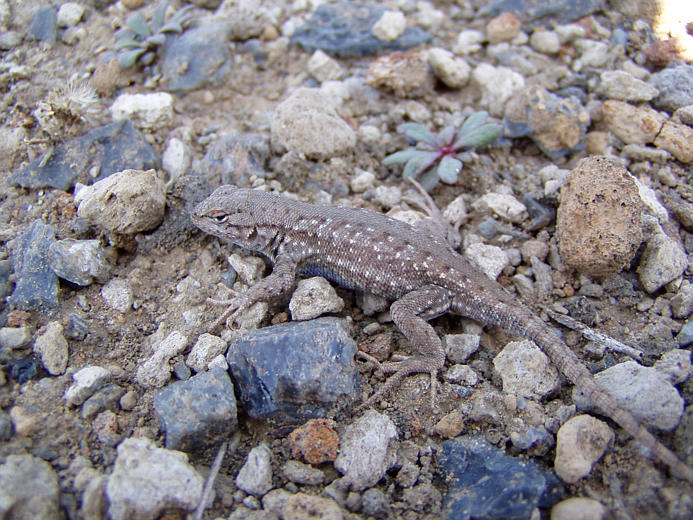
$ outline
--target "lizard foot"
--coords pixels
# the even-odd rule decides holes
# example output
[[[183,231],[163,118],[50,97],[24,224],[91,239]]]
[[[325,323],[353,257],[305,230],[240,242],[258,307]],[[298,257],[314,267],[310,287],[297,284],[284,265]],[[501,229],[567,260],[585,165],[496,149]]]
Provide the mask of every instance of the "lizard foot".
[[[380,362],[368,354],[360,352],[357,356],[365,360],[383,372],[392,374],[380,388],[364,402],[355,409],[355,413],[359,413],[372,405],[388,393],[399,384],[406,376],[418,373],[429,373],[431,380],[429,389],[430,393],[430,404],[432,409],[435,408],[438,389],[438,383],[437,378],[438,368],[431,370],[428,360],[416,357],[405,358],[404,360],[384,363]]]
[[[209,330],[213,333],[230,318],[234,322],[237,315],[248,308],[252,302],[243,294],[237,294],[237,296],[229,300],[219,300],[208,298],[207,301],[215,305],[227,306],[227,308],[217,320],[212,325]]]

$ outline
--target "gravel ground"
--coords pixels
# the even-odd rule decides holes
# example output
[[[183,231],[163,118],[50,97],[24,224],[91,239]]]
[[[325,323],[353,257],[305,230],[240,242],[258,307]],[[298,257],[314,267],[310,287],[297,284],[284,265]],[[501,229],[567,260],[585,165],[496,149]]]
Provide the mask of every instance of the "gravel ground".
[[[448,238],[456,249],[545,318],[568,316],[636,350],[600,342],[552,322],[604,386],[688,464],[693,465],[693,419],[690,347],[693,343],[693,38],[680,23],[665,36],[653,17],[655,2],[394,1],[377,4],[200,0],[159,4],[142,0],[55,3],[0,0],[0,84],[2,88],[0,244],[0,518],[156,519],[191,516],[200,503],[206,478],[222,443],[226,451],[202,517],[239,519],[692,518],[693,492],[574,391],[532,343],[451,315],[432,321],[448,350],[435,408],[430,407],[427,375],[411,376],[369,411],[354,415],[355,405],[378,389],[385,377],[355,359],[357,348],[381,360],[413,351],[390,320],[385,303],[314,278],[300,281],[292,298],[256,305],[221,335],[209,334],[209,326],[223,310],[206,301],[243,290],[270,272],[264,261],[195,229],[187,214],[221,183],[253,187],[320,204],[359,206],[426,226],[421,194],[402,177],[402,165],[383,166],[384,157],[414,144],[396,130],[403,123],[418,123],[436,133],[483,109],[502,134],[488,146],[467,150],[457,180],[424,174],[433,200],[451,226]],[[682,6],[673,17],[692,24]]]

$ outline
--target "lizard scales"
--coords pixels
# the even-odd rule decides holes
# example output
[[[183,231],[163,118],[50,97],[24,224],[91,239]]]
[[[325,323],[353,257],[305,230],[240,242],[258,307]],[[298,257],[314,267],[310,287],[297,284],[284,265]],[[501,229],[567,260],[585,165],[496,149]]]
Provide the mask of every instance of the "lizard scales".
[[[586,367],[557,334],[530,310],[452,249],[443,239],[423,232],[408,224],[378,213],[358,208],[323,206],[291,200],[268,192],[221,186],[195,208],[191,216],[194,223],[205,232],[228,239],[237,245],[264,255],[274,264],[273,273],[229,302],[230,306],[223,319],[254,304],[291,290],[297,274],[321,275],[345,287],[378,295],[392,301],[391,314],[394,322],[418,353],[403,361],[384,363],[381,368],[393,374],[378,392],[368,400],[367,405],[391,388],[406,375],[429,372],[433,384],[446,359],[442,343],[428,321],[447,312],[458,314],[487,325],[498,326],[533,340],[547,355],[557,368],[603,412],[649,449],[655,457],[669,466],[673,474],[693,483],[693,471],[643,427],[631,413],[620,407],[612,397],[604,392]]]

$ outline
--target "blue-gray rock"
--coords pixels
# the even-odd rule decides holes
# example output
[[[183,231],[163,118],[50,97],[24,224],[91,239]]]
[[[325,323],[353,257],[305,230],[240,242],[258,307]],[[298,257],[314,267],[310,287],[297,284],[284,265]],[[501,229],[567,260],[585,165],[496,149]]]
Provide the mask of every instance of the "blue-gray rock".
[[[123,387],[115,384],[108,384],[96,390],[82,405],[81,414],[82,419],[90,419],[100,412],[107,410],[118,411],[119,400],[126,391]]]
[[[556,484],[557,479],[549,479],[534,462],[512,457],[478,437],[461,437],[444,442],[443,447],[437,458],[437,471],[449,488],[443,499],[443,517],[447,520],[459,520],[473,518],[496,519],[523,519],[530,518],[534,507],[550,507],[551,503],[559,498],[560,493],[547,484]]]
[[[165,446],[169,449],[189,451],[207,446],[214,442],[227,437],[237,428],[237,409],[233,386],[228,375],[223,369],[217,368],[200,373],[186,381],[172,383],[154,395],[154,407],[166,437]]]
[[[9,299],[10,305],[15,308],[28,311],[35,310],[45,310],[57,307],[58,303],[58,278],[49,266],[48,259],[48,249],[55,240],[56,228],[37,220],[18,237],[11,241],[11,257],[15,278],[15,288]]]
[[[102,283],[106,282],[110,274],[110,267],[105,256],[105,251],[98,240],[84,240],[66,239],[53,242],[48,250],[48,264],[58,277],[81,286],[86,286],[91,284],[96,280]]]
[[[0,301],[4,301],[4,298],[11,293],[12,289],[12,285],[9,278],[11,271],[11,264],[10,260],[0,260]]]
[[[28,31],[29,36],[34,39],[47,42],[51,46],[55,45],[57,38],[57,12],[52,6],[46,6],[37,10],[30,23]]]
[[[20,384],[25,383],[35,377],[38,371],[38,365],[36,360],[31,355],[23,358],[12,360],[9,362],[10,370],[10,378]]]
[[[307,22],[295,30],[291,38],[292,42],[301,46],[304,50],[311,52],[320,49],[327,53],[342,57],[359,57],[373,55],[385,51],[404,50],[432,40],[430,34],[418,27],[408,27],[401,36],[391,42],[381,41],[372,34],[372,28],[386,10],[380,5],[343,1],[319,6]]]
[[[228,80],[230,76],[233,62],[229,48],[229,25],[223,22],[205,24],[196,28],[192,28],[181,34],[167,38],[163,63],[164,78],[167,82],[167,91],[189,91],[208,86],[219,86]]]
[[[251,182],[250,177],[266,177],[266,164],[269,157],[269,136],[250,133],[220,132],[216,139],[207,145],[205,156],[195,167],[196,175],[204,176],[212,186],[223,184],[245,185]]]
[[[159,156],[129,120],[124,120],[93,129],[87,133],[62,145],[56,146],[51,157],[45,164],[41,165],[42,157],[38,158],[25,167],[12,173],[9,180],[13,184],[28,188],[52,187],[62,190],[69,190],[77,181],[88,184],[117,172],[127,169],[147,170],[160,167],[161,161]],[[99,172],[95,180],[90,176],[89,172],[94,170]]]
[[[276,419],[288,424],[301,422],[308,418],[323,417],[329,408],[341,397],[356,398],[360,395],[359,376],[354,362],[357,346],[349,335],[343,319],[327,317],[309,321],[286,323],[253,331],[230,345],[227,358],[234,383],[240,394],[239,398],[249,416],[258,419]]]
[[[509,11],[521,20],[526,22],[529,27],[546,24],[549,20],[559,24],[565,24],[577,20],[597,11],[601,11],[604,7],[604,0],[496,0],[490,2],[477,12],[477,17],[495,16],[503,12]]]
[[[686,347],[693,344],[693,318],[690,318],[684,325],[681,329],[676,338],[678,341],[680,347]]]
[[[377,488],[370,488],[363,493],[362,500],[362,510],[365,515],[372,516],[376,518],[390,518],[392,512],[390,505],[390,501],[383,491]]]
[[[69,322],[64,331],[64,336],[68,339],[77,340],[81,341],[85,339],[89,331],[89,324],[83,317],[76,313],[72,313],[68,316]]]
[[[10,418],[8,414],[4,411],[0,409],[0,441],[6,441],[11,437],[12,433],[12,423]]]
[[[680,63],[676,63],[652,75],[649,82],[653,86],[659,90],[659,94],[652,102],[655,107],[659,109],[668,111],[672,113],[679,108],[693,104],[693,65]]]

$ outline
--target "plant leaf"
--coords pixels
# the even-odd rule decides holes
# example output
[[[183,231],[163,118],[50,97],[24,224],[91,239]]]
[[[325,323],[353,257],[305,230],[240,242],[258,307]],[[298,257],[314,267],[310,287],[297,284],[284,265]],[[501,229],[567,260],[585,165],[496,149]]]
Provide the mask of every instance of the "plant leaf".
[[[157,31],[160,33],[173,32],[180,33],[184,30],[181,24],[174,20],[170,20]]]
[[[129,17],[127,21],[127,25],[138,35],[143,38],[150,37],[151,33],[145,19],[141,13],[136,13]]]
[[[140,55],[142,55],[145,51],[145,49],[139,49],[131,50],[123,52],[118,55],[118,60],[120,67],[124,69],[132,67],[136,62]]]
[[[478,147],[486,145],[494,141],[500,134],[500,126],[495,124],[486,124],[477,129],[473,132],[469,134],[460,136],[455,142],[453,146],[456,150],[465,147]]]
[[[464,122],[460,128],[460,134],[466,134],[472,132],[477,128],[485,123],[488,117],[488,113],[485,111],[479,111],[469,116]]]
[[[143,43],[131,38],[122,38],[118,40],[114,46],[114,50],[118,51],[119,50],[127,48],[133,48],[140,47]]]
[[[420,151],[416,155],[409,160],[405,166],[403,173],[403,178],[415,177],[435,163],[439,156],[437,152]]]
[[[436,138],[436,142],[437,146],[441,147],[445,146],[450,145],[455,137],[456,133],[456,128],[453,126],[446,126],[439,132]]]
[[[164,23],[166,11],[168,6],[168,2],[164,0],[158,3],[152,14],[151,25],[154,32],[158,32]]]
[[[411,148],[396,152],[386,157],[382,161],[383,165],[389,165],[407,162],[418,154],[422,152],[422,151],[415,148]]]
[[[436,169],[431,169],[423,174],[419,180],[423,188],[429,193],[439,182],[439,178]]]
[[[452,184],[457,182],[458,174],[462,167],[462,162],[455,158],[446,155],[441,161],[437,169],[437,173],[440,180],[448,184]]]
[[[166,39],[166,35],[162,33],[157,33],[147,39],[147,43],[153,46],[159,45],[163,45],[165,43]]]
[[[436,140],[434,135],[423,125],[416,123],[405,123],[398,126],[397,131],[416,141],[421,141],[435,147],[436,145]]]

